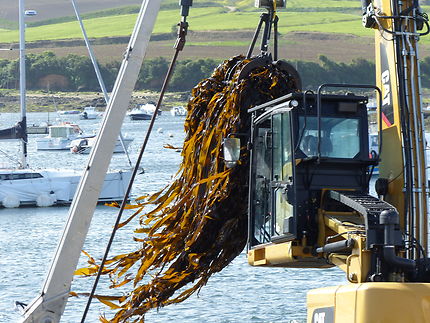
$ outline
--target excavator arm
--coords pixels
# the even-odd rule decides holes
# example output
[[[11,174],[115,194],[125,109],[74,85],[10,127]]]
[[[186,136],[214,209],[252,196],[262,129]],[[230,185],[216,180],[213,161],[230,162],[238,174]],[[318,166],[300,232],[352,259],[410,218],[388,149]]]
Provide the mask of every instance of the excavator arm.
[[[380,0],[375,2],[372,10],[372,3],[368,4],[365,21],[374,21],[371,27],[375,28],[375,41],[377,85],[382,89],[383,94],[381,110],[382,120],[378,120],[382,125],[382,141],[388,143],[382,148],[380,169],[381,187],[380,195],[396,207],[400,215],[400,223],[402,228],[410,237],[414,237],[424,249],[428,250],[428,211],[427,206],[428,184],[426,172],[425,139],[425,133],[422,109],[418,41],[421,36],[428,33],[427,16],[421,12],[418,1],[414,0],[400,2],[394,1]],[[412,251],[407,258],[417,258],[416,252]]]
[[[379,214],[385,210],[395,210],[398,214],[398,230],[414,240],[422,249],[427,250],[427,195],[428,191],[425,162],[425,142],[423,116],[421,110],[419,68],[417,42],[420,36],[426,33],[420,31],[427,22],[426,16],[421,12],[417,1],[403,1],[401,7],[396,1],[373,1],[363,0],[363,26],[375,29],[377,89],[379,99],[378,116],[380,142],[378,155],[366,160],[368,141],[367,115],[358,112],[367,104],[367,97],[346,97],[331,98],[321,92],[326,87],[351,88],[362,88],[362,85],[328,84],[322,85],[316,95],[308,91],[299,96],[287,96],[251,109],[254,115],[251,138],[253,142],[250,199],[250,223],[256,225],[265,221],[255,218],[261,213],[267,213],[275,219],[273,226],[283,226],[275,221],[281,212],[287,214],[284,204],[299,208],[285,224],[291,234],[282,238],[290,250],[301,250],[302,255],[292,258],[318,258],[317,254],[325,253],[323,246],[330,234],[345,236],[343,226],[338,227],[323,217],[331,212],[347,212],[360,218],[354,231],[359,233],[357,240],[366,239],[383,239],[383,230],[377,232],[369,231],[372,221],[377,225]],[[366,142],[349,157],[336,152],[323,152],[325,143],[335,132],[335,127],[324,129],[324,120],[329,115],[344,119],[352,125],[352,117],[360,119],[360,126],[355,131],[365,131],[360,136],[360,142]],[[319,170],[324,169],[323,161],[331,162],[339,168],[348,169],[345,157],[349,158],[349,162],[367,166],[379,164],[380,175],[376,187],[378,198],[371,202],[368,197],[370,175],[367,167],[363,172],[353,173],[354,176],[364,176],[359,183],[352,181],[345,185],[334,178],[339,175],[334,171],[331,178],[321,175],[320,183],[314,188],[312,180],[301,178],[301,173],[307,171],[306,176],[318,176]],[[273,160],[266,161],[268,174],[259,171],[261,155],[259,148],[260,133],[265,132],[273,147],[275,132],[287,131],[293,141],[295,162],[291,171],[277,174],[273,168],[276,163],[286,163],[285,159],[276,160],[276,151],[270,147]],[[250,262],[262,263],[257,250],[270,247],[266,240],[255,241],[255,229],[250,226]],[[296,105],[298,109],[290,109],[290,129],[276,128],[275,119],[279,109]],[[362,211],[358,210],[359,199],[350,205],[345,203],[345,199],[335,199],[336,192],[353,191],[363,195]],[[316,136],[318,148],[314,155],[306,152],[304,147],[305,135],[313,132]],[[365,210],[369,203],[384,206],[369,219]],[[255,190],[262,186],[260,178],[266,179],[268,195],[255,195]],[[339,133],[338,142],[345,138],[345,143],[361,144],[345,137],[353,134]],[[406,250],[405,257],[411,260],[419,257],[415,250]],[[355,106],[347,110],[343,101],[352,101]],[[285,199],[276,200],[281,190]],[[316,191],[303,197],[302,191]],[[337,110],[328,106],[333,104],[338,104]],[[306,163],[306,171],[300,168]],[[270,241],[270,230],[266,230]],[[309,121],[314,123],[313,127],[309,125]],[[314,157],[317,163],[312,164]],[[325,117],[324,110],[328,111]]]

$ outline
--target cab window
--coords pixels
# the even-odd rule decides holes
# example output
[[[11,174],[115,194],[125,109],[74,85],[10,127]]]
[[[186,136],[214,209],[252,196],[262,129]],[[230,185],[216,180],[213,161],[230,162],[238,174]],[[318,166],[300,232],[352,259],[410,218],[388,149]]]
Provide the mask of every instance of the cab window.
[[[353,118],[345,118],[323,117],[321,119],[321,135],[320,152],[322,157],[343,158],[354,158],[360,151],[360,130],[359,119]],[[308,157],[316,156],[318,153],[318,128],[317,117],[309,117],[299,116],[299,131],[301,134],[299,149]]]

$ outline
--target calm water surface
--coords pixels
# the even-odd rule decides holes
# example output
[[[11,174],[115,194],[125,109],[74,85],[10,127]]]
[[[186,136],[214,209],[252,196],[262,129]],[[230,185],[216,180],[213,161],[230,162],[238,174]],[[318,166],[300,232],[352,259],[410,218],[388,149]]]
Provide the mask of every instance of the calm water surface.
[[[248,265],[244,252],[221,272],[215,275],[200,292],[181,304],[173,305],[147,314],[147,322],[215,322],[219,323],[236,322],[306,322],[306,292],[313,288],[341,284],[345,282],[344,274],[338,269],[303,269],[257,268]],[[14,307],[15,300],[28,303],[39,294],[56,247],[68,216],[68,207],[44,208],[0,209],[0,323],[18,322],[21,317]],[[163,148],[164,143],[180,147],[184,138],[182,117],[173,117],[166,113],[157,119],[153,132],[142,163],[145,173],[138,175],[133,188],[133,195],[138,196],[143,193],[153,192],[165,186],[176,172],[181,159],[178,152]],[[84,249],[96,258],[102,257],[114,223],[117,212],[114,208],[98,206],[92,221]],[[29,141],[29,165],[35,168],[49,167],[82,169],[86,164],[87,155],[75,155],[68,152],[37,152],[35,146],[36,135],[31,135]],[[123,134],[127,134],[135,139],[130,146],[132,162],[135,161],[146,132],[148,121],[131,121],[126,119],[123,128]],[[137,246],[132,239],[132,230],[136,226],[132,223],[117,232],[111,254],[133,250]],[[79,322],[86,302],[86,298],[70,298],[61,322],[72,323]],[[94,300],[86,322],[98,322],[99,315],[104,314],[111,318],[112,313],[104,306]],[[92,285],[92,279],[76,278],[71,289],[78,292],[90,292]],[[94,132],[98,127],[98,120],[75,120],[85,132]],[[0,119],[0,128],[14,124],[19,118],[17,114],[1,114]],[[111,168],[126,168],[128,164],[124,154],[118,154],[113,157]],[[1,143],[0,148],[1,156],[5,151],[15,156],[20,146],[14,143]],[[28,118],[30,124],[46,121],[48,115],[44,113],[29,113]],[[103,294],[119,294],[108,289],[109,282],[102,280],[96,293]],[[85,264],[86,260],[82,255],[80,262],[81,266]],[[52,113],[49,120],[54,120],[56,116]],[[4,163],[8,159],[1,157],[0,162]]]

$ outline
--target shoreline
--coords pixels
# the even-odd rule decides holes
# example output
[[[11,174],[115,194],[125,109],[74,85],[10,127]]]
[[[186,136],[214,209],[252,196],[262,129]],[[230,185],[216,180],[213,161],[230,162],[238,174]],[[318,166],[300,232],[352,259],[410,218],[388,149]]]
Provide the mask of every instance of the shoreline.
[[[82,110],[87,106],[95,106],[100,111],[105,111],[106,105],[102,92],[53,92],[51,93],[39,91],[27,91],[27,112],[52,112],[68,110]],[[19,101],[19,90],[12,90],[0,89],[0,113],[15,113],[20,112]],[[167,92],[164,97],[161,110],[168,110],[174,106],[185,106],[188,100],[189,92]],[[138,104],[144,104],[152,101],[157,102],[159,96],[159,92],[141,91],[134,91],[128,109],[134,108]]]

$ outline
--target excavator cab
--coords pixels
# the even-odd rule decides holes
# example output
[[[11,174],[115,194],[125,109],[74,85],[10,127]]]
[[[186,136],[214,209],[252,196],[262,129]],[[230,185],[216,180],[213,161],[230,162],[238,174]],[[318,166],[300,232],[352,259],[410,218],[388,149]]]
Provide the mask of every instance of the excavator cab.
[[[313,246],[317,244],[318,234],[318,223],[317,218],[318,210],[323,203],[324,193],[330,190],[349,190],[367,194],[372,169],[378,162],[377,156],[369,154],[368,117],[366,105],[368,97],[351,94],[341,95],[316,94],[307,92],[289,94],[251,109],[252,117],[251,142],[251,156],[249,202],[249,250],[259,245],[289,241],[302,241],[304,245]]]

